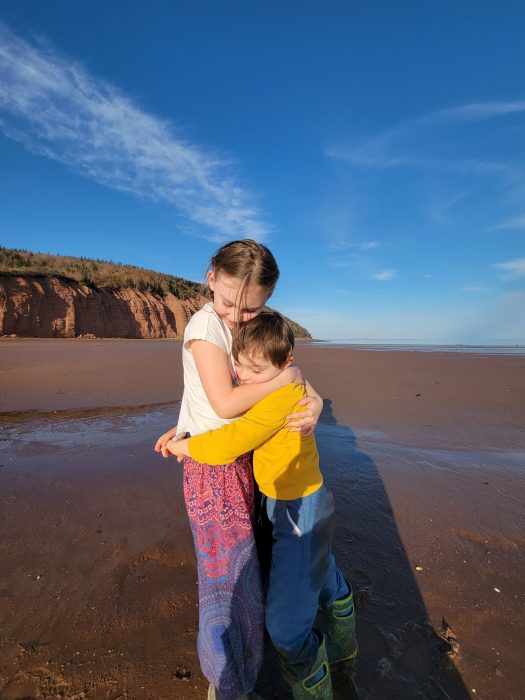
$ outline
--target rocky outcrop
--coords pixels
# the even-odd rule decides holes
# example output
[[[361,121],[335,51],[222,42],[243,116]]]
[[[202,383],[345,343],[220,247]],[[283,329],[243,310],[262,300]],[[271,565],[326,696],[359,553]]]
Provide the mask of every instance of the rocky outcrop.
[[[34,276],[7,276],[0,276],[0,335],[7,336],[11,335],[33,337],[77,337],[82,336],[136,338],[181,338],[191,316],[199,307],[198,299],[180,300],[170,293],[162,296],[151,293],[144,293],[131,289],[112,290],[105,288],[92,288],[77,282],[56,277]]]

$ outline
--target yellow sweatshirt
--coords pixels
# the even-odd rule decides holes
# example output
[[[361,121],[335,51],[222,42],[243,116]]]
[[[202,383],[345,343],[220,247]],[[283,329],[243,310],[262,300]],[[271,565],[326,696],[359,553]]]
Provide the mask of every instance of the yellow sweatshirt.
[[[211,465],[226,464],[233,461],[239,456],[253,449],[254,476],[262,493],[270,497],[281,500],[291,500],[309,495],[319,489],[323,482],[319,466],[319,457],[314,436],[302,437],[299,432],[290,432],[285,426],[287,415],[301,409],[296,404],[307,395],[302,384],[290,384],[273,392],[256,404],[241,417],[233,422],[222,427],[190,438],[189,451],[193,460]]]

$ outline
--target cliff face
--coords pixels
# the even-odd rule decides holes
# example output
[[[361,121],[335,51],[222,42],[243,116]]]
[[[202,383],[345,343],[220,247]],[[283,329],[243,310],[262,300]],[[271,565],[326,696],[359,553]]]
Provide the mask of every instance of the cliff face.
[[[94,289],[73,281],[68,281],[53,277],[25,277],[0,276],[0,335],[10,335],[36,337],[72,337],[85,336],[135,338],[172,338],[181,337],[190,317],[198,308],[197,300],[180,300],[170,293],[163,297],[150,293],[143,293],[131,289],[113,290],[101,288]]]

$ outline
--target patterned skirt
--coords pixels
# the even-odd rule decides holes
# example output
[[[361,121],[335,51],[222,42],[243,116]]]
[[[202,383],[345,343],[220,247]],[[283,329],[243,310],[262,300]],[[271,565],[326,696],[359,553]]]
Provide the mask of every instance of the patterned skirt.
[[[197,556],[199,591],[199,629],[197,646],[202,672],[211,684],[217,688],[222,700],[233,700],[254,689],[262,661],[264,620],[263,593],[253,528],[254,492],[252,469],[248,453],[227,465],[212,466],[200,463],[188,458],[184,459],[184,494]]]

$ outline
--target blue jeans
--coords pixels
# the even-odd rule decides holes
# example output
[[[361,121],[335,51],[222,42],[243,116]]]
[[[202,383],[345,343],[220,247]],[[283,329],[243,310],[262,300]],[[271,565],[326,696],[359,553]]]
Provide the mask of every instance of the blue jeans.
[[[285,677],[291,682],[305,678],[311,673],[318,652],[319,642],[313,628],[319,604],[330,606],[335,600],[346,596],[349,590],[341,571],[337,568],[331,549],[335,512],[333,495],[324,485],[311,495],[290,501],[277,500],[263,495],[262,506],[273,526],[273,546],[265,616],[267,629],[280,658]]]

